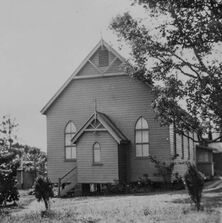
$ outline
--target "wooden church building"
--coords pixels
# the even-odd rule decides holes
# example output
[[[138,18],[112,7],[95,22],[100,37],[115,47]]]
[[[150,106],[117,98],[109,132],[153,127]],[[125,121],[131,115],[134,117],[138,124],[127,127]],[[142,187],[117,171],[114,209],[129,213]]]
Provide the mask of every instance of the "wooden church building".
[[[73,187],[77,185],[82,189],[115,182],[135,182],[140,177],[147,174],[151,180],[160,180],[155,167],[151,161],[150,156],[156,157],[158,160],[165,161],[170,159],[175,153],[179,155],[177,159],[195,161],[194,142],[183,136],[175,135],[171,127],[160,127],[160,125],[154,118],[155,115],[151,105],[153,98],[150,86],[137,79],[131,77],[125,73],[123,67],[125,59],[107,43],[103,40],[101,40],[53,97],[49,101],[42,110],[41,113],[46,115],[47,123],[47,144],[48,166],[48,176],[54,184],[59,182],[62,186],[60,192],[64,194]],[[64,182],[68,182],[66,188]]]

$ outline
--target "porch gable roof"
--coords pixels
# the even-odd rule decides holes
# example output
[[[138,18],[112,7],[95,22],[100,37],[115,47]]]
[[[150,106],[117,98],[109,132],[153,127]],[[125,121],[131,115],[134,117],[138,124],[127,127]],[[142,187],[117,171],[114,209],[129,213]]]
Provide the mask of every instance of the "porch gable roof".
[[[115,139],[118,144],[124,143],[128,143],[129,141],[125,136],[116,126],[109,118],[108,116],[103,113],[97,112],[98,111],[94,112],[89,119],[82,127],[74,136],[72,139],[72,143],[76,143],[78,140],[84,133],[87,129],[93,122],[93,121],[98,120],[109,134]]]

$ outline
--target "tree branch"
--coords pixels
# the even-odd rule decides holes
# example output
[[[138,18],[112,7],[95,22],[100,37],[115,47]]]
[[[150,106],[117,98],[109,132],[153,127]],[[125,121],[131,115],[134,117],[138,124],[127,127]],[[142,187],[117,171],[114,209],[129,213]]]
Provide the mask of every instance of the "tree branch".
[[[186,76],[196,79],[197,77],[182,70],[183,69],[178,66],[174,67],[180,71],[180,72]]]
[[[202,79],[201,78],[199,74],[193,67],[197,68],[198,70],[198,67],[194,64],[192,64],[186,61],[177,55],[178,54],[172,53],[172,55],[176,57],[178,59],[184,63],[184,65],[185,65],[191,69],[191,70],[198,76],[194,78]]]

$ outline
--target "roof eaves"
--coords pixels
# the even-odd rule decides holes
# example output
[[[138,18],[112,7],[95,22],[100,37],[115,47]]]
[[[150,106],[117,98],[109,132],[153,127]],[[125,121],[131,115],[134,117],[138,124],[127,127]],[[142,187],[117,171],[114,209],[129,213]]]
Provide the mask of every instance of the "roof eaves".
[[[98,115],[99,113],[99,117],[103,119],[105,123],[107,123],[110,130],[111,131],[116,135],[119,140],[119,144],[121,141],[126,142],[130,141],[125,137],[125,136],[114,124],[105,114],[99,112]]]
[[[107,124],[104,120],[99,117],[98,118],[99,120],[102,124],[107,130],[109,133],[117,142],[119,145],[121,142],[121,138],[114,132],[112,128],[111,129],[109,125],[107,125]]]

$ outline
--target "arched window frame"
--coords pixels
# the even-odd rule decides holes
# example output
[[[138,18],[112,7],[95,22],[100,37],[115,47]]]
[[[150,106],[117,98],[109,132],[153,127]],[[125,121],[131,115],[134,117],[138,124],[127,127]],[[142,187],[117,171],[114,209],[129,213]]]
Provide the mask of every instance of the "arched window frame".
[[[65,127],[64,132],[64,157],[65,161],[75,161],[76,159],[76,144],[72,144],[71,141],[71,140],[76,133],[77,131],[76,127],[73,121],[68,121]],[[73,128],[74,129],[68,129],[71,124]],[[67,141],[70,140],[69,142]]]
[[[149,126],[147,120],[142,116],[140,116],[137,120],[135,124],[135,141],[136,157],[138,158],[149,157],[150,155],[149,146],[150,148],[149,135]],[[145,120],[145,122],[147,126],[144,129],[142,125],[142,120]],[[138,123],[141,119],[141,128],[139,128],[137,127]],[[138,142],[139,134],[137,133],[140,133],[141,140],[142,141]]]
[[[93,165],[101,165],[102,164],[101,161],[101,147],[100,143],[96,142],[93,144],[92,150],[93,148]],[[96,154],[99,155],[99,160],[96,156]],[[95,153],[98,152],[100,153]]]

